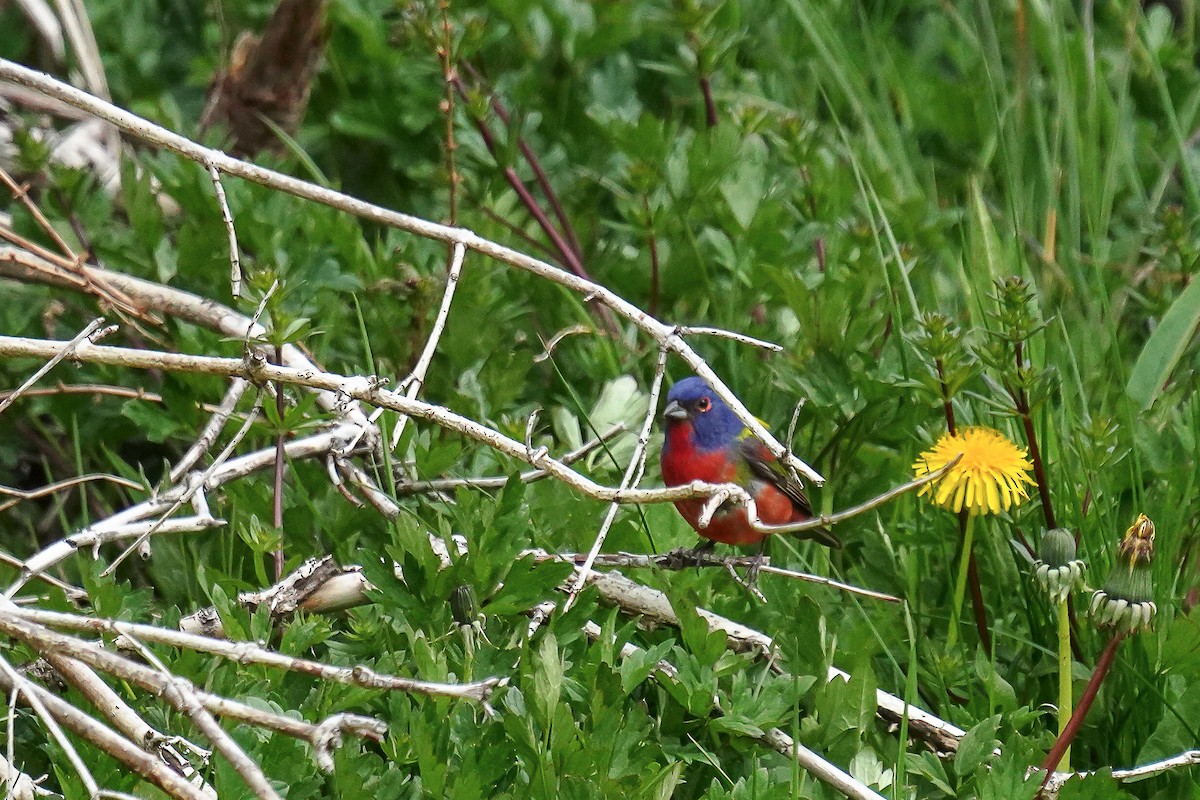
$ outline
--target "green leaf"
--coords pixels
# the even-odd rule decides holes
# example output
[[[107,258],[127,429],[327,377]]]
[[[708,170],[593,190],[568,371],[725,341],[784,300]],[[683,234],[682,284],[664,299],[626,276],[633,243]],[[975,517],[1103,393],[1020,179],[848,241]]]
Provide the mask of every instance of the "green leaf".
[[[756,135],[745,140],[731,176],[720,183],[720,190],[722,195],[738,223],[744,230],[749,228],[757,212],[765,191],[766,166],[767,156],[765,143]]]
[[[1111,767],[1105,767],[1084,778],[1076,778],[1066,782],[1058,795],[1059,800],[1130,800],[1135,796],[1127,792],[1123,791],[1120,785],[1111,775]]]
[[[960,776],[970,775],[991,758],[999,743],[996,738],[1001,718],[1001,715],[993,715],[977,724],[968,731],[961,740],[954,759],[954,770]]]
[[[1125,388],[1126,394],[1140,405],[1143,410],[1150,408],[1193,337],[1200,320],[1200,279],[1192,282],[1172,304],[1143,347],[1134,365]]]
[[[548,727],[559,701],[564,674],[556,639],[552,631],[547,631],[540,644],[534,663],[534,672],[532,678],[533,692],[532,690],[533,709],[544,729]]]

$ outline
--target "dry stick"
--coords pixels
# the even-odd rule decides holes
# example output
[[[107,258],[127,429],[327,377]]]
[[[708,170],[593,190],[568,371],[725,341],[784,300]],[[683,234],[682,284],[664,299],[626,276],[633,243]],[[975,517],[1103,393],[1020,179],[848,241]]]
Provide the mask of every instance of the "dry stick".
[[[704,335],[727,339],[768,350],[772,352],[783,352],[784,348],[778,344],[736,332],[711,327],[695,326],[677,326],[676,330],[679,336],[698,335]]]
[[[112,332],[116,328],[101,329],[105,321],[102,317],[92,321],[64,347],[61,351],[57,353],[22,384],[0,401],[0,415],[27,389],[35,383],[61,361],[71,355],[78,345],[86,341],[91,342],[94,335],[97,339]]]
[[[543,470],[593,499],[604,501],[620,500],[627,503],[672,502],[676,500],[709,497],[715,494],[749,503],[753,502],[744,490],[734,484],[716,485],[699,481],[663,489],[620,489],[600,484],[573,470],[541,448],[535,450],[495,430],[440,406],[405,397],[401,393],[381,388],[379,379],[374,377],[346,376],[306,369],[300,370],[271,364],[257,353],[246,359],[222,358],[84,344],[75,351],[75,358],[92,363],[227,376],[242,376],[254,381],[278,381],[321,389],[423,419],[458,432],[504,454]],[[62,342],[0,336],[0,356],[49,357],[66,345]],[[857,508],[870,508],[911,487],[904,487],[889,493],[877,502],[864,504]],[[848,515],[844,513],[821,518],[822,522],[840,521]],[[911,485],[915,487],[941,475],[934,473]],[[764,530],[773,532],[790,526],[764,526]]]
[[[9,242],[14,246],[0,247],[0,274],[26,281],[36,274],[39,281],[69,288],[92,296],[102,304],[107,304],[124,314],[141,318],[147,318],[145,313],[125,295],[100,281],[94,281],[86,274],[87,268],[81,259],[65,258],[19,235],[4,225],[0,223],[0,238]]]
[[[27,703],[50,730],[51,735],[63,750],[68,760],[79,776],[90,796],[95,797],[99,790],[98,785],[71,742],[62,731],[54,714],[50,712],[37,690],[38,686],[15,670],[4,657],[0,655],[0,687],[12,695],[12,702],[15,703],[18,695],[23,694]]]
[[[126,298],[134,307],[157,311],[238,339],[262,337],[267,333],[266,329],[243,314],[215,301],[151,281],[89,265],[80,265],[77,271],[65,274],[53,254],[24,252],[10,247],[0,246],[0,275],[26,281],[33,280],[83,291],[76,278],[89,285],[99,285]],[[318,392],[317,399],[322,407],[356,424],[372,427],[358,405],[329,392]],[[287,365],[300,369],[319,369],[309,357],[295,345],[285,344],[284,360]],[[0,73],[3,66],[0,58]]]
[[[446,284],[440,306],[432,329],[419,358],[408,378],[404,394],[410,399],[416,398],[423,387],[430,366],[446,324],[464,262],[465,256],[465,248],[460,242],[454,242],[451,260],[447,271]],[[408,416],[400,416],[392,436],[391,446],[393,451],[398,444],[408,421]]]
[[[661,348],[657,361],[648,399],[648,407],[643,424],[620,485],[621,490],[637,486],[644,472],[646,453],[654,420],[657,415],[658,400],[666,368],[667,349]],[[575,580],[563,605],[564,612],[570,609],[586,583],[594,561],[601,549],[621,504],[615,502],[610,504],[598,533],[582,564],[577,567]]]
[[[152,523],[140,521],[157,515],[190,489],[189,484],[200,477],[200,473],[191,473],[193,479],[178,485],[158,496],[149,499],[93,524],[83,531],[51,544],[24,561],[23,569],[38,576],[84,547],[97,547],[103,543],[127,538],[145,531]],[[299,459],[325,456],[359,433],[360,428],[352,423],[342,423],[328,430],[289,442],[285,449],[288,458]],[[211,489],[269,467],[274,460],[274,446],[226,461],[208,476],[205,488]],[[224,523],[211,517],[195,517],[190,519],[170,520],[160,526],[160,533],[199,530]]]
[[[247,389],[251,386],[250,382],[242,378],[235,378],[231,382],[224,398],[202,430],[196,440],[169,472],[169,478],[172,483],[178,483],[195,465],[199,460],[212,446]]]
[[[143,749],[153,752],[170,768],[190,780],[195,780],[196,771],[187,759],[170,743],[169,739],[151,726],[110,687],[84,662],[73,657],[81,648],[77,646],[48,647],[43,648],[27,640],[21,639],[31,645],[66,681],[87,698],[94,708],[101,712],[120,733],[132,742],[138,743]],[[0,625],[4,621],[0,615]],[[215,799],[216,794],[210,791]]]
[[[27,608],[6,608],[5,612],[12,617],[55,628],[116,634],[129,634],[140,640],[212,654],[240,664],[254,664],[296,672],[320,679],[359,687],[465,700],[484,704],[495,688],[506,683],[505,679],[495,678],[464,684],[451,684],[426,681],[379,673],[365,666],[340,667],[286,655],[267,649],[253,642],[231,642],[181,631],[170,630],[148,625]]]
[[[59,381],[52,387],[40,388],[32,388],[22,393],[25,398],[65,395],[83,394],[105,396],[112,396],[160,403],[164,400],[160,394],[148,391],[141,387],[133,388],[100,384],[69,384]],[[12,394],[12,390],[0,391],[0,399],[6,398]],[[207,409],[212,410],[207,406],[203,406]]]
[[[675,334],[674,327],[661,322],[604,287],[547,263],[483,238],[468,229],[444,226],[366,202],[332,190],[245,162],[199,144],[44,74],[0,58],[0,80],[8,80],[60,100],[113,124],[130,135],[172,151],[201,164],[214,163],[223,174],[233,175],[394,228],[419,236],[449,243],[456,242],[515,268],[522,269],[607,306],[676,354],[713,388],[715,394],[728,404],[740,420],[785,464],[819,485],[824,483],[823,477],[788,451],[749,411],[700,356]]]
[[[107,543],[145,536],[149,532],[162,534],[200,531],[224,525],[224,520],[215,518],[206,513],[192,516],[165,520],[132,522],[126,521],[115,521],[119,514],[52,543],[20,563],[21,575],[4,593],[4,599],[10,599],[30,580],[42,578],[44,572],[82,549],[89,547],[95,549]]]
[[[734,484],[714,485],[699,481],[664,489],[622,489],[604,486],[576,472],[540,448],[535,450],[473,420],[454,413],[443,407],[408,398],[398,393],[381,388],[378,378],[300,370],[272,365],[258,354],[242,360],[93,345],[86,343],[76,348],[75,358],[82,361],[128,367],[159,369],[228,376],[243,376],[253,381],[279,381],[321,389],[421,418],[463,434],[507,455],[529,463],[596,500],[635,503],[665,502],[704,497],[717,499],[706,512],[710,515],[721,502],[733,500],[746,504],[752,527],[766,533],[796,532],[840,522],[883,504],[897,496],[937,479],[958,462],[956,458],[940,470],[893,489],[855,507],[830,515],[821,515],[804,522],[781,525],[765,525],[758,519],[753,507],[753,500],[744,489]],[[0,336],[0,356],[50,357],[67,345],[63,342]]]
[[[13,731],[12,722],[15,715],[15,702],[9,705],[9,715],[8,760],[0,755],[0,779],[6,790],[5,797],[11,800],[32,800],[36,797],[57,797],[57,794],[39,785],[38,781],[44,780],[44,777],[36,780],[18,769],[14,763],[13,744]],[[12,699],[16,701],[16,692]]]
[[[1200,750],[1188,750],[1166,759],[1127,769],[1111,769],[1111,777],[1120,782],[1135,782],[1165,772],[1179,768],[1200,765]],[[1042,790],[1042,797],[1055,798],[1066,783],[1073,778],[1085,778],[1097,773],[1093,771],[1083,771],[1079,772],[1054,772]]]
[[[248,432],[257,417],[257,412],[248,414],[242,425],[214,461],[201,475],[198,480],[190,482],[184,492],[160,515],[158,520],[101,572],[101,577],[108,577],[120,566],[127,557],[139,548],[167,522],[171,514],[194,497],[203,498],[203,488],[207,480],[216,469],[232,455],[233,451]]]
[[[679,626],[679,620],[664,593],[633,581],[619,573],[592,573],[588,583],[596,586],[602,599],[618,608],[627,615],[644,618],[648,624]],[[928,742],[941,752],[954,752],[965,731],[882,690],[877,690],[876,699],[879,715],[890,722],[896,722],[907,716],[914,734]],[[321,586],[308,588],[298,607],[312,613],[324,613],[366,603],[370,585],[356,567],[344,567],[340,574],[335,572]],[[755,653],[774,661],[774,644],[772,639],[764,634],[704,609],[697,610],[712,631],[720,630],[726,635],[727,647],[733,651]],[[94,630],[109,630],[104,624],[88,618],[22,608],[21,613],[53,627],[71,627],[80,623]],[[193,632],[201,630],[212,636],[223,636],[219,617],[212,608],[199,611],[181,620],[181,627]],[[259,604],[280,602],[284,607],[296,603],[294,599],[279,599],[289,591],[286,586],[279,584],[259,592],[239,595],[239,602],[254,608]],[[561,557],[536,549],[521,553],[543,562]],[[828,673],[828,680],[851,678],[847,673],[832,667]],[[448,566],[450,559],[443,542],[439,539],[443,563]],[[455,537],[460,552],[465,552],[465,540]],[[58,619],[77,620],[82,622],[60,625]],[[316,560],[307,570],[314,573],[320,565]]]
[[[42,573],[36,579],[63,591],[67,599],[75,605],[90,600],[88,593],[84,590],[74,586],[53,576]],[[19,569],[24,568],[25,562],[7,553],[0,551],[0,563]]]
[[[22,694],[30,705],[47,713],[43,717],[58,739],[62,734],[57,725],[63,726],[103,751],[171,796],[183,800],[211,800],[208,796],[165,765],[156,757],[142,750],[106,726],[45,689],[16,674],[10,665],[0,658],[0,690],[12,691],[15,686],[20,686]],[[100,791],[64,735],[59,741],[66,743],[64,748],[76,769],[82,768],[86,786],[90,779],[89,791],[91,796],[96,797]]]
[[[451,491],[460,487],[483,489],[503,488],[509,480],[508,476],[489,476],[485,477],[450,478],[396,484],[396,495],[401,496],[423,493],[435,493]],[[615,423],[596,437],[560,457],[561,462],[568,465],[591,453],[613,437],[626,430],[625,423]],[[521,473],[518,478],[526,484],[541,480],[549,475],[545,470],[534,469]]]
[[[214,186],[216,198],[227,235],[229,250],[231,295],[236,298],[241,296],[241,288],[243,277],[238,243],[234,221],[221,180],[219,169],[215,163],[211,162],[205,165]]]
[[[669,570],[679,570],[706,567],[714,567],[726,569],[759,567],[760,572],[817,584],[865,597],[896,603],[903,602],[900,598],[884,593],[866,589],[832,579],[777,567],[767,563],[760,563],[757,556],[725,556],[703,552],[688,553],[683,559],[672,554],[652,555],[620,552],[613,554],[597,554],[593,561],[593,567],[655,568]],[[587,556],[582,553],[549,554],[539,550],[530,550],[541,560],[547,559],[579,564]]]
[[[40,498],[84,483],[95,481],[103,481],[115,484],[123,487],[139,491],[145,489],[142,485],[127,479],[118,476],[100,473],[89,473],[50,484],[34,490],[22,490],[0,485],[0,495],[10,496],[15,499],[0,504],[0,513],[23,501]]]
[[[74,261],[78,260],[77,256],[35,203],[28,197],[28,185],[19,185],[4,168],[0,166],[0,180],[10,191],[15,199],[22,204],[38,224],[41,229],[52,239],[66,257]]]
[[[173,676],[162,692],[162,697],[177,711],[187,716],[196,727],[210,742],[216,751],[229,761],[242,780],[259,800],[282,800],[269,782],[261,767],[248,756],[245,752],[202,705],[191,690],[191,684],[185,679]],[[68,637],[48,631],[44,634],[38,631],[38,636],[44,636],[46,642],[60,641],[59,648],[66,648],[72,640]],[[33,641],[25,640],[32,645],[37,646]],[[41,626],[31,626],[35,631]],[[0,614],[0,625],[4,619]]]

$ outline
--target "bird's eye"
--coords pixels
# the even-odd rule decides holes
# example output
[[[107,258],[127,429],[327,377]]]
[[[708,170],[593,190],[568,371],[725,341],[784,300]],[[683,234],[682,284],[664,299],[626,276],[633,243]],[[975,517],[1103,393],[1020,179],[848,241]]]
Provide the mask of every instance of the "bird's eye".
[[[711,399],[707,397],[701,397],[696,404],[696,410],[700,413],[704,413],[710,410],[712,406]]]

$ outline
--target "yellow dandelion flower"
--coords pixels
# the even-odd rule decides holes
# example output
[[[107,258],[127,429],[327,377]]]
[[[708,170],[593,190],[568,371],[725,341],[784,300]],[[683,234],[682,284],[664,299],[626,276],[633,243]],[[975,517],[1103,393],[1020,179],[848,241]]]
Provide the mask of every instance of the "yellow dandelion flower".
[[[929,495],[936,505],[958,512],[965,508],[972,512],[997,514],[1019,504],[1029,497],[1025,486],[1034,484],[1028,473],[1033,468],[1025,450],[1017,446],[995,429],[981,427],[971,427],[962,430],[956,435],[946,434],[930,449],[921,454],[913,466],[916,476],[920,477],[941,469],[961,453],[962,459],[938,480],[921,488],[920,495]]]

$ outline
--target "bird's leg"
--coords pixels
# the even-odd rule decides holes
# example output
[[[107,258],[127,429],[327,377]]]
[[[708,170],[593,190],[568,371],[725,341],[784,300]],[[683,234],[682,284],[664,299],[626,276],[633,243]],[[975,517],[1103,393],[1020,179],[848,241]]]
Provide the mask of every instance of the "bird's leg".
[[[749,566],[746,579],[748,586],[752,588],[756,587],[757,582],[760,570],[767,560],[765,552],[767,541],[767,537],[764,536],[760,541],[758,550]]]

